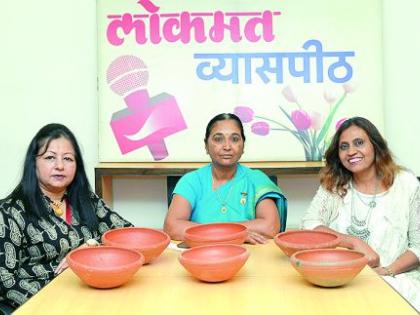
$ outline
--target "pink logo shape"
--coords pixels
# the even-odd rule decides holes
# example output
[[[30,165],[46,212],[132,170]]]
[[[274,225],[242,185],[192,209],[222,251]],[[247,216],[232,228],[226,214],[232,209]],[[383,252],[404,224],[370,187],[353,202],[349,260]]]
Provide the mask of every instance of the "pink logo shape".
[[[117,58],[109,65],[107,72],[107,81],[113,91],[117,94],[123,97],[127,107],[113,114],[110,124],[122,154],[125,154],[143,147],[147,145],[155,161],[165,159],[169,154],[164,139],[171,135],[187,128],[184,119],[174,96],[166,93],[162,93],[150,99],[146,86],[148,79],[148,73],[147,68],[143,61],[137,57],[129,55],[125,55]]]
[[[149,0],[139,0],[137,3],[141,5],[147,11],[151,13],[154,13],[158,11],[159,9],[159,7],[154,4]]]

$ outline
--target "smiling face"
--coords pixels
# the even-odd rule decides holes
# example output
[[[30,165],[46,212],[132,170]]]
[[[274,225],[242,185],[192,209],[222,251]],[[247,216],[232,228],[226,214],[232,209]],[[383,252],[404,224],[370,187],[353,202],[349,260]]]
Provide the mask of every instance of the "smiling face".
[[[371,172],[376,172],[374,161],[375,161],[375,150],[366,132],[362,128],[352,125],[348,129],[344,130],[340,137],[338,149],[339,151],[339,157],[342,164],[345,168],[354,174],[359,175],[364,174],[368,174]]]
[[[244,141],[241,135],[241,131],[236,121],[229,119],[227,120],[222,120],[218,121],[213,125],[206,143],[206,150],[212,160],[213,165],[225,167],[235,166],[244,152]]]
[[[51,140],[47,148],[45,146],[41,147],[36,158],[36,172],[41,191],[49,197],[53,198],[57,195],[64,194],[67,188],[72,182],[75,176],[76,170],[76,161],[74,149],[70,141],[63,137]]]

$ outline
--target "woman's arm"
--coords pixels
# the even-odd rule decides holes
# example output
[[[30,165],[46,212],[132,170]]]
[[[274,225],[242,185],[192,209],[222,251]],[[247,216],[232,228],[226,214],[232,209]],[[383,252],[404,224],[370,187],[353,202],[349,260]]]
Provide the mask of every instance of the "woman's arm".
[[[420,188],[418,182],[416,178],[414,178],[413,181],[414,186],[413,193],[410,198],[409,209],[409,217],[408,240],[408,249],[392,263],[388,266],[379,267],[375,270],[381,275],[388,275],[393,276],[405,272],[412,270],[420,265],[419,259],[420,255],[420,231],[419,227],[420,217]]]
[[[341,233],[338,232],[326,226],[320,225],[313,230],[329,232],[334,234],[338,236],[340,240],[339,246],[354,250],[359,251],[365,254],[368,259],[368,265],[373,268],[377,267],[379,266],[380,258],[378,254],[365,242],[357,237]]]
[[[252,243],[250,244],[265,243],[267,238],[272,238],[279,232],[280,228],[280,220],[276,204],[274,200],[270,198],[267,198],[262,200],[257,204],[256,209],[256,218],[252,220],[241,222],[240,223],[244,225],[248,228],[248,235],[247,242]]]
[[[417,256],[412,252],[409,250],[407,250],[391,264],[388,266],[381,267],[375,268],[375,271],[380,275],[394,276],[401,273],[409,271],[419,266],[419,260]]]
[[[169,234],[170,238],[176,240],[184,240],[184,232],[186,228],[190,226],[197,225],[197,223],[190,221],[191,212],[192,212],[191,206],[188,200],[176,193],[173,197],[164,222],[164,231]]]
[[[367,243],[356,237],[349,235],[340,233],[328,227],[332,220],[338,215],[337,210],[341,202],[341,197],[328,191],[321,186],[320,186],[302,220],[301,227],[304,229],[311,229],[333,233],[340,237],[341,242],[340,242],[339,246],[359,251],[363,253],[367,256],[369,265],[376,268],[379,264],[379,256]]]
[[[44,286],[50,281],[47,279],[32,277],[19,276],[19,268],[23,268],[22,263],[29,260],[22,248],[24,241],[23,233],[18,224],[12,215],[8,215],[3,208],[0,207],[0,290],[1,294],[5,299],[7,303],[17,307],[21,305],[40,290]],[[21,275],[26,274],[23,271]]]

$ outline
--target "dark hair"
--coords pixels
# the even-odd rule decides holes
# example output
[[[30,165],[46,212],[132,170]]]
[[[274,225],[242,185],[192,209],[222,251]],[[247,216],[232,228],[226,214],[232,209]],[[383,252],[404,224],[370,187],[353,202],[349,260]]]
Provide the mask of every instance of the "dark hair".
[[[44,218],[48,216],[48,211],[47,206],[40,188],[36,170],[36,160],[37,156],[44,154],[48,147],[51,141],[62,137],[70,141],[73,147],[75,153],[76,171],[74,179],[67,188],[67,197],[72,207],[73,214],[80,218],[80,222],[88,226],[89,228],[94,229],[98,226],[98,221],[95,212],[94,206],[91,199],[92,191],[87,178],[80,149],[76,139],[72,132],[65,126],[61,124],[52,123],[44,126],[39,130],[31,141],[27,150],[25,158],[22,177],[19,183],[10,195],[6,199],[10,198],[12,202],[22,201],[26,211],[32,219],[37,218]],[[44,147],[45,152],[39,153],[40,149]]]
[[[204,141],[207,144],[208,139],[212,130],[214,126],[218,121],[229,120],[234,120],[237,124],[240,130],[240,132],[244,142],[245,142],[245,136],[244,132],[243,125],[239,117],[234,114],[230,113],[222,113],[213,117],[209,122],[206,128],[206,131]]]
[[[377,175],[381,178],[383,184],[387,189],[392,185],[396,172],[402,169],[394,161],[391,152],[388,147],[387,143],[378,130],[368,119],[361,117],[354,117],[344,121],[335,133],[330,145],[325,154],[326,165],[321,172],[321,184],[328,190],[332,192],[336,192],[342,196],[346,195],[347,191],[346,186],[352,178],[352,173],[343,166],[339,157],[339,144],[340,138],[343,132],[352,126],[356,126],[364,130],[373,146],[375,157],[374,161]]]

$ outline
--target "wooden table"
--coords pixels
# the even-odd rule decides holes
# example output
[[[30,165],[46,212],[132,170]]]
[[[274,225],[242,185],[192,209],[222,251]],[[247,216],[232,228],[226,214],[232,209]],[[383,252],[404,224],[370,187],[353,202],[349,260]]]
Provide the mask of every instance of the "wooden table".
[[[177,260],[178,252],[168,249],[155,261],[141,268],[130,282],[120,288],[105,290],[93,289],[83,284],[71,270],[67,270],[58,277],[14,313],[15,315],[54,314],[145,314],[219,315],[226,314],[254,315],[273,314],[318,314],[323,315],[332,314],[337,315],[354,314],[396,314],[400,315],[417,314],[415,310],[383,280],[367,267],[348,285],[338,288],[320,288],[307,283],[293,268],[284,254],[271,241],[267,244],[255,246],[244,245],[250,250],[251,254],[246,264],[233,279],[226,282],[213,284],[201,282],[192,278]]]

